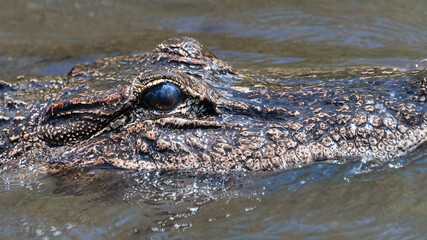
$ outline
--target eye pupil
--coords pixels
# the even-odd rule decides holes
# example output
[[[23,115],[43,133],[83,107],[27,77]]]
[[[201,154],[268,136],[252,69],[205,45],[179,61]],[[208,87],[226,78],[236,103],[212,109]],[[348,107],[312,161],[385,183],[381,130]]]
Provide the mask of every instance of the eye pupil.
[[[171,83],[164,83],[154,86],[147,90],[146,94],[144,96],[144,101],[147,106],[159,110],[170,110],[177,106],[181,101],[182,97],[182,93],[180,89],[175,85]]]

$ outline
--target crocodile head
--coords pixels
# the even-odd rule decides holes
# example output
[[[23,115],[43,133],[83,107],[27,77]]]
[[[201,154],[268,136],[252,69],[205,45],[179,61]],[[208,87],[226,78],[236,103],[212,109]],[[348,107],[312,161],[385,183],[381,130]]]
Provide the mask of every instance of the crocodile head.
[[[149,170],[160,169],[164,170],[193,169],[204,171],[233,170],[261,170],[282,169],[310,163],[318,160],[339,159],[351,157],[378,159],[388,159],[407,152],[421,145],[426,139],[426,119],[425,108],[419,100],[403,105],[382,95],[349,93],[344,90],[316,88],[293,91],[258,91],[237,85],[243,79],[252,80],[235,71],[192,38],[175,38],[162,43],[152,52],[139,55],[102,59],[94,62],[78,65],[69,73],[67,87],[37,115],[31,135],[45,146],[45,153],[52,162],[82,166],[112,166],[120,168]]]

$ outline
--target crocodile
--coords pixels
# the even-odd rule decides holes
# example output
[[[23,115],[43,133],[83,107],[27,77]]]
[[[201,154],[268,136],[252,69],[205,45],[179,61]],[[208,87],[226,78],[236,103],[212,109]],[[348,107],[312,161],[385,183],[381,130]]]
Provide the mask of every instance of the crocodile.
[[[359,88],[338,85],[340,78],[336,79],[331,87],[324,83],[311,86],[301,85],[289,87],[264,79],[256,79],[235,70],[218,58],[193,38],[183,37],[166,40],[149,53],[104,58],[91,62],[78,64],[65,76],[44,76],[37,78],[19,76],[14,84],[0,80],[0,166],[39,164],[51,166],[106,167],[147,171],[158,170],[170,171],[183,169],[206,172],[231,171],[258,171],[279,170],[302,166],[319,161],[357,159],[369,161],[388,161],[409,153],[422,146],[427,140],[427,116],[425,104],[427,95],[427,75],[425,70],[402,72],[381,68],[359,71],[352,80],[361,82],[363,86]]]

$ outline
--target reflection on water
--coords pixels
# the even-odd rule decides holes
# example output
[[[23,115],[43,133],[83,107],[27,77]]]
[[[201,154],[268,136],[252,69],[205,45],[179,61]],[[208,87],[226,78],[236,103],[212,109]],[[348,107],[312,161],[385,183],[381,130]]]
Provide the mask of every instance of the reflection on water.
[[[307,238],[311,236],[340,239],[350,237],[356,239],[373,238],[417,238],[426,234],[424,223],[427,208],[425,203],[427,162],[424,147],[404,159],[389,163],[377,165],[355,161],[342,164],[322,163],[283,172],[256,174],[242,173],[195,176],[188,173],[137,173],[125,171],[90,169],[81,169],[49,176],[38,176],[22,171],[15,173],[2,173],[0,211],[3,217],[0,221],[1,227],[1,237],[12,236],[19,238],[30,237],[50,237],[63,236],[79,238],[85,237],[104,238],[143,237],[149,235],[154,238],[180,239],[185,236],[191,238],[229,238],[234,237],[239,239],[273,237]]]
[[[150,50],[158,43],[169,37],[186,35],[195,37],[213,50],[227,51],[223,57],[236,67],[253,68],[275,65],[290,67],[372,63],[376,58],[381,60],[375,64],[392,64],[407,60],[425,59],[427,51],[427,23],[426,5],[420,0],[403,1],[399,0],[363,1],[304,2],[295,0],[284,3],[273,1],[138,1],[64,1],[53,3],[48,0],[35,0],[31,1],[9,1],[0,3],[0,22],[5,23],[0,26],[0,75],[12,76],[18,72],[27,72],[39,73],[40,66],[70,58],[90,57],[102,55],[122,54]],[[380,61],[385,58],[387,63]],[[237,59],[235,65],[232,59]]]
[[[188,173],[139,173],[92,169],[80,169],[53,175],[40,175],[33,169],[0,172],[0,238],[148,238],[166,239],[197,238],[272,238],[383,239],[422,238],[426,236],[425,222],[427,214],[426,189],[427,154],[425,147],[407,157],[387,164],[371,165],[359,161],[342,164],[324,163],[282,172],[257,174],[241,173],[205,176],[195,176]],[[290,1],[279,3],[275,1],[133,1],[66,1],[32,0],[0,2],[0,73],[0,79],[11,81],[18,75],[37,75],[66,74],[74,64],[102,57],[148,51],[168,37],[185,35],[195,37],[220,57],[241,71],[261,77],[265,84],[292,85],[292,70],[305,68],[332,69],[338,66],[376,65],[407,69],[422,69],[427,67],[427,5],[421,1],[318,1],[314,2]],[[347,86],[353,83],[342,81]],[[305,84],[319,84],[314,81]]]

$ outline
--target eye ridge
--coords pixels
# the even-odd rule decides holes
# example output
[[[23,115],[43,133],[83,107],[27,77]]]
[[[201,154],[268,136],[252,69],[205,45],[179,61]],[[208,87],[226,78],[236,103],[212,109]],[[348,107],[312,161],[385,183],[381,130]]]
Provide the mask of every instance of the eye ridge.
[[[169,82],[165,82],[149,87],[145,92],[142,99],[146,106],[151,109],[163,111],[168,111],[172,110],[182,102],[183,98],[183,94],[180,88],[175,84]]]

